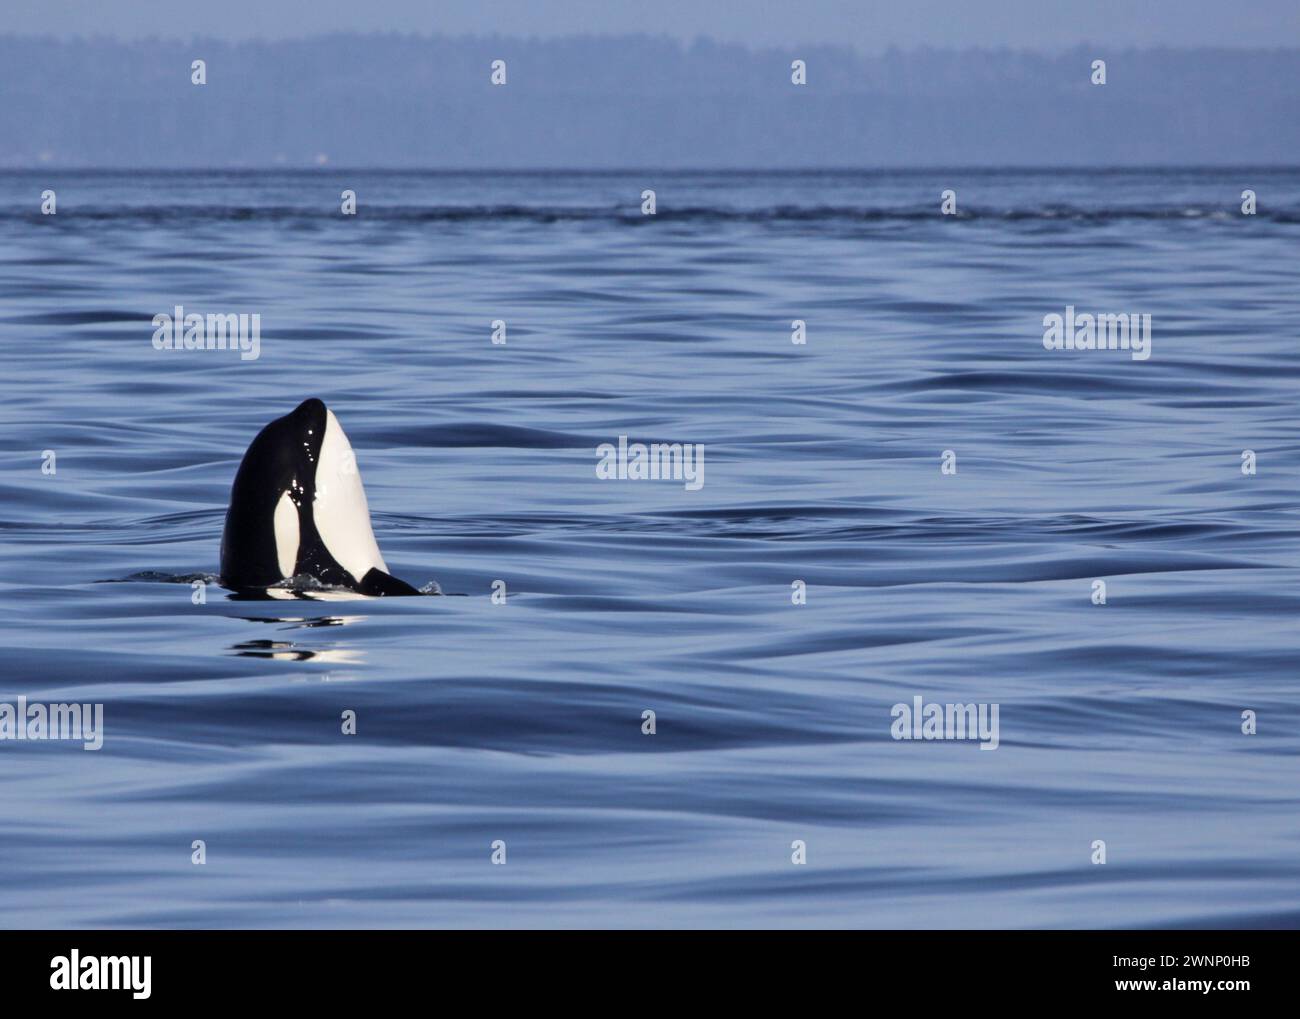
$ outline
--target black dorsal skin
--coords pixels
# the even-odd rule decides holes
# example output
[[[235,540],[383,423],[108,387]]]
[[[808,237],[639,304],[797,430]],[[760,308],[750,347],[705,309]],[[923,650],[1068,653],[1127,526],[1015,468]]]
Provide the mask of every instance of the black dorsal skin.
[[[268,424],[253,440],[240,465],[234,481],[222,539],[220,573],[223,586],[238,591],[262,588],[282,582],[275,537],[274,514],[283,493],[288,492],[298,511],[299,539],[294,575],[309,574],[325,585],[349,588],[368,595],[419,594],[413,587],[377,569],[370,569],[364,578],[355,578],[336,561],[323,544],[311,512],[316,497],[315,478],[327,421],[327,408],[323,402],[314,398],[303,401],[294,411]]]

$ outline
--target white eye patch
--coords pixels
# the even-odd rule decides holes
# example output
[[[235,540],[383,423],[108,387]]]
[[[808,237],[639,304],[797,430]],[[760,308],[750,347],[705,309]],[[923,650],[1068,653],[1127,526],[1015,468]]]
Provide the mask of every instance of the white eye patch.
[[[278,565],[283,579],[292,576],[296,564],[300,538],[298,511],[287,490],[277,503],[273,519]]]

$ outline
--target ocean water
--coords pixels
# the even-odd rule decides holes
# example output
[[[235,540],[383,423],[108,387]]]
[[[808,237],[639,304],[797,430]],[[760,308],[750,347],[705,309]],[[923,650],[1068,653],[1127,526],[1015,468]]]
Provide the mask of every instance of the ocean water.
[[[1300,545],[1296,538],[1300,459],[1300,171],[424,174],[322,169],[303,173],[0,173],[0,647],[0,701],[102,703],[103,749],[66,741],[0,741],[0,917],[7,927],[660,926],[1017,927],[1300,926]],[[238,461],[258,429],[312,395],[331,405],[356,449],[378,540],[393,574],[445,597],[238,601],[214,584],[196,606],[192,581],[215,578],[226,501]],[[261,315],[261,355],[153,349],[151,317],[174,308]],[[1043,318],[1066,309],[1152,316],[1151,353],[1044,349]],[[599,479],[596,447],[628,440],[704,444],[705,481]],[[997,704],[999,743],[891,738],[894,704]],[[959,215],[938,215],[942,189],[956,190]],[[357,191],[358,215],[339,214],[342,189]],[[1258,192],[1258,215],[1240,215],[1243,189]],[[38,214],[45,188],[57,191],[57,215]],[[658,215],[641,215],[643,189],[656,190]]]

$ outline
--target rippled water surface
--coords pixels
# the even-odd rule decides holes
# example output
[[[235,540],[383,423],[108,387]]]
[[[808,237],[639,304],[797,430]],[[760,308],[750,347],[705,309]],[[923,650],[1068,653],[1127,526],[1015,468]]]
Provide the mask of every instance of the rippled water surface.
[[[836,926],[1300,926],[1300,695],[1297,691],[1300,172],[464,175],[323,170],[306,174],[0,174],[0,536],[0,699],[104,704],[104,749],[65,742],[0,742],[0,922],[7,926],[831,925]],[[216,586],[195,606],[190,581],[215,574],[226,500],[242,452],[261,426],[311,395],[326,399],[352,437],[388,566],[416,587],[436,580],[448,598],[240,602]],[[151,317],[174,308],[261,314],[261,356],[153,349]],[[1152,315],[1153,355],[1043,349],[1043,318],[1064,308]],[[629,439],[705,444],[705,485],[597,479],[595,448]],[[891,739],[891,706],[925,700],[1000,705],[1000,745]],[[942,189],[957,191],[958,217],[937,214]],[[356,189],[359,215],[339,214],[341,189]],[[1240,215],[1242,189],[1258,191],[1259,215]],[[38,214],[44,188],[58,192],[56,216]],[[640,215],[644,188],[657,191],[658,216]],[[1258,712],[1258,734],[1242,734],[1242,711]],[[357,735],[341,734],[343,711],[357,712]]]

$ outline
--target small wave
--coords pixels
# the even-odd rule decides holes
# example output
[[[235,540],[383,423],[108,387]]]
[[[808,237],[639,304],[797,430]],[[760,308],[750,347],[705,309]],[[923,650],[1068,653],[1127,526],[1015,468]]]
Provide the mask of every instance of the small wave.
[[[336,600],[368,597],[349,588],[326,584],[311,574],[300,574],[264,589],[242,589],[231,594],[233,600],[273,600],[287,598],[296,598],[306,600]],[[192,584],[201,580],[205,584],[223,586],[218,575],[210,573],[172,573],[161,571],[146,570],[133,573],[125,577],[101,579],[94,583],[141,583]],[[429,580],[417,589],[421,595],[440,596],[444,593],[436,580]]]
[[[304,573],[295,575],[264,589],[242,589],[232,592],[232,600],[275,600],[286,599],[309,600],[336,600],[369,599],[370,597],[347,587],[326,583],[313,575]],[[422,595],[441,595],[441,590],[435,581],[431,581],[418,590]]]
[[[192,584],[200,580],[206,584],[219,584],[219,578],[216,574],[197,572],[179,574],[161,571],[146,570],[136,572],[120,578],[108,578],[95,581],[95,583],[147,583]]]
[[[439,425],[432,425],[419,422],[371,427],[366,433],[367,441],[398,446],[420,446],[435,448],[594,449],[600,440],[576,434],[547,429],[488,423],[466,419]]]
[[[658,221],[683,222],[854,222],[965,221],[1066,221],[1088,223],[1232,218],[1231,208],[1177,205],[1092,207],[1056,204],[1025,208],[965,208],[953,215],[939,217],[933,204],[906,206],[786,205],[745,208],[703,205],[659,208],[656,216],[644,216],[637,207],[497,204],[413,206],[368,206],[356,218],[399,223],[514,222],[533,223],[578,222],[584,221],[643,225]],[[261,221],[304,224],[337,220],[337,212],[327,208],[280,205],[239,206],[180,204],[155,206],[71,208],[62,223],[128,221],[149,224]],[[1256,218],[1281,223],[1300,223],[1300,209],[1275,208],[1258,210]],[[12,210],[0,213],[0,220],[15,219],[36,223],[49,220],[38,213]]]

